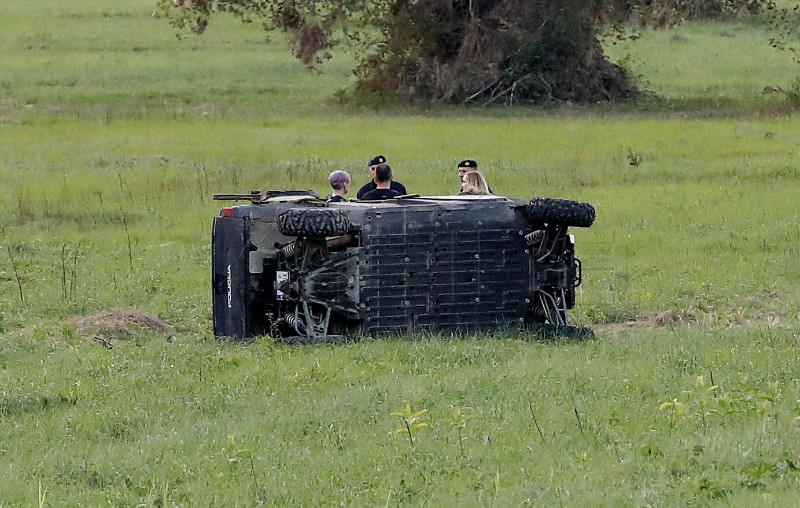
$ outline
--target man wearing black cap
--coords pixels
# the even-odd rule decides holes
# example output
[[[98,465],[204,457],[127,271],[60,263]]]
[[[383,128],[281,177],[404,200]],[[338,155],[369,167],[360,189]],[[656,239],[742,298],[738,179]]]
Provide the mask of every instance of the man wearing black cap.
[[[369,165],[371,177],[371,181],[360,188],[356,197],[360,200],[366,193],[376,189],[377,188],[376,175],[375,171],[378,165],[386,164],[386,158],[382,155],[378,155],[369,160]],[[392,180],[390,184],[390,188],[398,193],[398,195],[406,195],[407,192],[404,186],[400,183]]]
[[[462,160],[458,165],[458,171],[460,182],[462,184],[464,180],[464,176],[467,172],[479,170],[478,165],[475,160]]]
[[[376,166],[374,171],[375,177],[376,189],[370,191],[364,194],[360,199],[364,201],[374,201],[388,199],[401,196],[399,192],[390,188],[392,181],[392,171],[389,165],[384,163]]]
[[[462,160],[458,165],[458,171],[460,182],[460,184],[463,184],[466,173],[479,170],[478,163],[474,160]],[[490,194],[494,194],[493,193],[490,187],[489,190]]]

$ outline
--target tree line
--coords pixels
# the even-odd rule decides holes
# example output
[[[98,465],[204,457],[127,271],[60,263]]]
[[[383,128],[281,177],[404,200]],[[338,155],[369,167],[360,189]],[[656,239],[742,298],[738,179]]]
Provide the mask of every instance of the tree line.
[[[226,12],[239,17],[244,22],[261,22],[266,30],[283,31],[294,55],[311,68],[329,59],[334,48],[346,46],[358,52],[354,94],[390,95],[410,103],[462,103],[495,104],[616,101],[633,97],[638,93],[627,70],[609,61],[599,40],[610,29],[620,38],[629,35],[630,27],[664,29],[688,19],[729,19],[768,13],[776,35],[771,42],[774,47],[797,53],[796,31],[800,1],[778,4],[773,0],[157,0],[160,8],[178,30],[203,34],[215,13]]]

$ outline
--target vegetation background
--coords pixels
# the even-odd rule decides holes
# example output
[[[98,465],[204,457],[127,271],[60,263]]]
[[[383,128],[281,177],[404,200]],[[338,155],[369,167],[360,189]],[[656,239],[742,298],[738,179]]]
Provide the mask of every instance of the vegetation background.
[[[404,108],[391,104],[343,105],[332,98],[351,82],[349,56],[340,54],[320,73],[308,74],[278,39],[267,42],[261,28],[219,18],[203,37],[178,40],[149,0],[45,0],[0,6],[0,342],[0,506],[485,505],[797,505],[800,467],[800,386],[796,375],[800,287],[798,199],[800,191],[800,127],[796,117],[798,64],[769,48],[766,28],[757,18],[728,23],[698,22],[607,47],[609,54],[632,69],[652,95],[628,104],[539,108]],[[292,187],[326,192],[325,178],[334,168],[348,169],[358,185],[367,180],[366,161],[378,152],[387,155],[399,178],[412,192],[450,194],[458,190],[454,164],[465,157],[479,159],[494,190],[517,197],[550,196],[593,202],[599,213],[593,228],[574,231],[586,275],[573,319],[596,329],[597,339],[579,343],[539,343],[519,332],[489,336],[375,340],[333,347],[286,348],[266,337],[248,345],[215,341],[210,327],[209,230],[220,205],[210,200],[211,193]]]

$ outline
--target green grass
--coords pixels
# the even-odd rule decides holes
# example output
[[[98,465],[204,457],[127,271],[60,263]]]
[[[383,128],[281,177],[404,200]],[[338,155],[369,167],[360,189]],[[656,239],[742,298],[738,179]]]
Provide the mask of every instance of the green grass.
[[[170,343],[144,336],[108,352],[74,337],[6,344],[2,354],[5,376],[25,382],[7,385],[0,405],[7,461],[0,492],[11,506],[32,503],[40,481],[55,504],[67,498],[87,504],[175,503],[179,505],[288,504],[399,504],[572,504],[581,505],[636,504],[681,505],[729,499],[741,507],[764,495],[776,505],[792,504],[798,486],[796,412],[798,390],[793,359],[780,352],[797,344],[789,332],[703,331],[687,342],[683,329],[645,334],[580,344],[536,344],[518,337],[470,338],[463,340],[380,341],[328,348],[285,348],[264,340],[248,346],[185,338]],[[389,413],[400,410],[405,400],[429,411],[430,429],[417,435],[415,444],[391,435],[401,422]],[[673,424],[668,411],[657,409],[660,401],[685,400],[690,412]],[[698,372],[726,388],[716,395],[694,389]],[[469,416],[459,438],[453,407]],[[36,377],[22,371],[25,365],[38,364]],[[629,367],[647,357],[647,369]],[[702,419],[699,400],[707,400]]]
[[[610,58],[625,65],[638,80],[642,88],[658,95],[648,109],[675,111],[693,116],[707,115],[716,116],[735,114],[740,115],[748,109],[764,113],[781,111],[782,95],[769,91],[775,89],[791,90],[792,81],[798,77],[798,67],[789,53],[769,49],[770,34],[760,22],[751,21],[738,24],[706,22],[689,23],[676,29],[644,32],[639,40],[607,45],[607,52]]]
[[[0,41],[4,47],[2,84],[6,113],[13,119],[31,112],[55,112],[61,115],[83,117],[163,115],[168,116],[279,114],[318,111],[322,101],[338,88],[344,88],[350,80],[346,57],[338,58],[324,74],[309,75],[287,50],[282,37],[274,33],[266,44],[267,34],[256,24],[244,25],[229,17],[216,18],[206,35],[178,40],[165,18],[153,16],[155,1],[145,0],[108,3],[96,1],[64,2],[50,0],[38,3],[36,9],[21,4],[2,6]]]
[[[800,276],[797,265],[800,126],[783,96],[762,93],[764,86],[787,88],[799,69],[786,55],[771,52],[759,24],[688,24],[675,31],[648,33],[634,46],[608,48],[614,59],[626,58],[657,97],[627,104],[513,109],[362,107],[340,105],[328,98],[350,82],[347,57],[339,57],[321,74],[308,75],[275,36],[267,44],[260,29],[220,17],[203,37],[177,40],[164,19],[154,18],[152,1],[78,2],[3,3],[0,12],[0,167],[0,506],[448,505],[481,506],[797,505],[800,385],[795,374]],[[454,163],[467,157],[479,159],[495,192],[518,197],[553,196],[592,202],[599,212],[593,228],[574,230],[585,276],[573,318],[598,332],[592,341],[540,343],[521,333],[483,336],[372,340],[332,347],[288,348],[266,338],[244,345],[213,340],[210,319],[210,223],[220,206],[211,193],[305,187],[324,193],[328,172],[345,167],[359,185],[366,180],[365,161],[378,152],[388,155],[399,179],[413,192],[451,194],[457,190]],[[156,315],[176,328],[170,335],[137,331],[106,350],[73,319],[118,308],[133,308]],[[394,433],[405,402],[424,410],[430,427],[410,441]],[[683,403],[687,413],[675,418],[663,402]],[[471,418],[454,420],[455,408]]]

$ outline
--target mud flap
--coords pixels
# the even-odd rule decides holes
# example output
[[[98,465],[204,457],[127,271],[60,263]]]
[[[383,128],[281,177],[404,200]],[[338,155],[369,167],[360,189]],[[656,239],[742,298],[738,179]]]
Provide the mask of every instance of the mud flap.
[[[249,299],[247,279],[248,257],[247,219],[240,217],[214,217],[212,233],[212,278],[213,320],[214,336],[224,336],[243,339],[249,336],[248,303]]]

